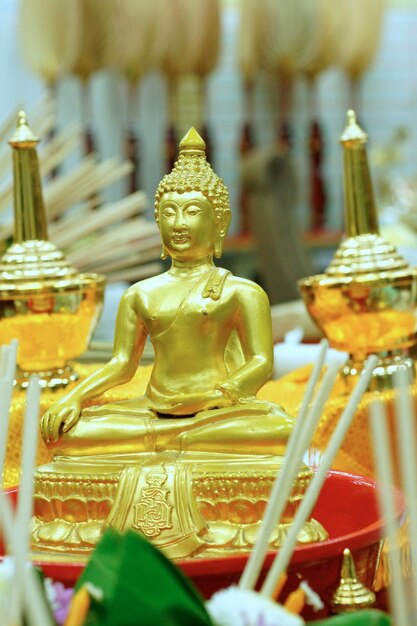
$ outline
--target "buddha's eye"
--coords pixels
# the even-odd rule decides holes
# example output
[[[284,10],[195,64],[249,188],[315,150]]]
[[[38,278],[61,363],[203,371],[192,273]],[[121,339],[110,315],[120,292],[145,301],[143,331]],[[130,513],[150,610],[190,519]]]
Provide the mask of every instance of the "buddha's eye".
[[[186,208],[186,213],[189,215],[194,216],[199,214],[200,212],[201,214],[201,209],[198,207],[193,205]]]
[[[162,211],[162,215],[165,217],[174,217],[175,215],[175,210],[171,207],[165,207]]]

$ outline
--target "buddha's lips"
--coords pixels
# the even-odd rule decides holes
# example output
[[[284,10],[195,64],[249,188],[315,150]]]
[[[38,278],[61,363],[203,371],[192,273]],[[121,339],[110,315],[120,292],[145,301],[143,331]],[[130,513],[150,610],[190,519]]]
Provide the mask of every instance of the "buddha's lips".
[[[175,243],[183,243],[187,242],[190,238],[188,235],[184,234],[180,234],[176,235],[173,235],[172,237],[172,241]]]

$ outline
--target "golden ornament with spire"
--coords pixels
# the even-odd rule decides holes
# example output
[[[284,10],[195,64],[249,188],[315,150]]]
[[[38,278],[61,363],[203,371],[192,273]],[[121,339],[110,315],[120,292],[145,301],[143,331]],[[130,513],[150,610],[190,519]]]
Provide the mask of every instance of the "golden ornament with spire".
[[[113,359],[60,399],[42,416],[42,437],[55,455],[52,463],[37,470],[33,541],[44,550],[89,553],[107,524],[121,530],[132,527],[143,532],[172,557],[183,557],[198,553],[249,550],[253,544],[272,485],[295,420],[277,404],[259,401],[255,395],[271,375],[273,360],[270,308],[266,294],[259,286],[214,265],[213,256],[220,256],[231,217],[227,188],[205,159],[204,143],[193,128],[181,143],[179,158],[172,172],[163,178],[156,192],[155,213],[165,253],[172,259],[170,270],[131,286],[122,298],[117,318]],[[133,379],[149,336],[154,347],[155,359],[146,393],[125,401],[106,403],[104,392]],[[271,545],[279,546],[312,474],[307,466],[301,467],[282,523],[277,528]],[[302,531],[301,542],[319,540],[328,536],[320,524],[311,519]],[[75,511],[73,501],[81,503]]]
[[[19,339],[17,382],[25,387],[30,374],[36,372],[40,377],[41,385],[52,387],[64,386],[77,378],[67,360],[77,357],[87,349],[88,342],[99,316],[103,299],[104,277],[97,274],[81,274],[68,263],[63,253],[48,240],[47,220],[43,200],[36,145],[39,141],[28,126],[26,115],[23,111],[19,113],[16,132],[9,142],[13,150],[14,202],[14,231],[13,242],[0,261],[0,344],[6,344],[13,338]]]
[[[343,557],[341,569],[341,578],[340,583],[333,595],[331,602],[331,608],[334,613],[343,613],[357,611],[372,607],[375,603],[376,599],[375,594],[361,583],[357,578],[355,565],[351,551],[347,548],[343,552]]]
[[[346,237],[341,243],[324,274],[311,277],[299,281],[299,287],[308,311],[333,347],[349,353],[351,357],[342,371],[348,390],[352,387],[368,355],[375,352],[380,359],[372,379],[371,388],[383,389],[392,387],[392,374],[399,368],[406,368],[410,381],[414,379],[414,364],[407,351],[417,342],[416,328],[417,318],[417,270],[409,266],[394,247],[379,234],[377,217],[366,152],[367,136],[357,123],[354,111],[348,111],[347,124],[340,140],[343,147],[344,173],[345,220]]]

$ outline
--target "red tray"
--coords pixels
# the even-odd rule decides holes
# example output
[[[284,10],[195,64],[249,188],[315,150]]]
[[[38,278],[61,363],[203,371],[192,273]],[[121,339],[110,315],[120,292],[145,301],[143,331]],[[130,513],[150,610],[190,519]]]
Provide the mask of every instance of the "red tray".
[[[295,549],[288,572],[288,580],[283,591],[282,597],[298,586],[301,577],[307,581],[327,605],[340,579],[340,570],[343,550],[349,547],[354,557],[358,576],[367,587],[372,587],[380,553],[382,528],[383,524],[378,511],[376,488],[376,482],[372,479],[340,472],[330,472],[327,478],[313,513],[313,517],[323,524],[329,534],[329,539],[323,542],[300,546]],[[238,554],[215,558],[192,558],[176,562],[185,574],[190,577],[206,599],[216,591],[237,582],[247,560],[247,555]],[[69,585],[74,583],[84,567],[84,563],[68,563],[56,561],[51,563],[49,556],[43,559],[41,555],[34,555],[35,561],[43,568],[45,575]],[[399,491],[394,491],[398,516],[403,519],[405,512],[404,498]],[[303,615],[306,619],[327,616],[327,610],[313,615],[308,608]],[[267,556],[263,573],[264,577],[275,554],[271,553]],[[16,498],[16,490],[10,490],[10,496]]]

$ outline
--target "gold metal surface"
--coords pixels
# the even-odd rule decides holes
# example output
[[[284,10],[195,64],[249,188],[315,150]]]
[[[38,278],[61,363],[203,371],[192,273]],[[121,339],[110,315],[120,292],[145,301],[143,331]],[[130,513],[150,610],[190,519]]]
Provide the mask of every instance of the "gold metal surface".
[[[23,387],[27,385],[29,375],[34,372],[39,374],[42,386],[55,387],[64,386],[76,377],[68,361],[78,356],[87,349],[88,343],[98,319],[103,301],[104,277],[97,274],[80,274],[69,264],[60,250],[48,240],[47,222],[43,200],[36,147],[38,140],[27,125],[26,116],[22,111],[19,115],[17,129],[10,142],[13,149],[14,196],[14,233],[13,242],[0,260],[0,343],[8,343],[13,337],[19,340],[17,381]]]
[[[346,238],[340,245],[325,273],[301,280],[299,287],[309,313],[334,348],[349,352],[350,358],[343,370],[347,389],[352,387],[366,357],[375,352],[380,358],[371,383],[372,389],[385,389],[391,387],[393,373],[399,368],[405,368],[411,382],[415,377],[413,360],[408,356],[408,350],[416,343],[417,307],[417,270],[409,266],[396,249],[379,235],[371,181],[367,162],[366,149],[367,136],[358,125],[353,111],[349,111],[346,129],[341,136],[344,160],[345,218]]]
[[[277,404],[258,400],[255,395],[271,374],[273,362],[270,309],[267,296],[259,286],[214,266],[213,256],[220,257],[230,221],[228,191],[206,161],[204,142],[193,128],[181,142],[179,158],[172,172],[163,178],[156,192],[155,215],[161,234],[164,256],[168,254],[173,262],[169,271],[131,286],[123,296],[117,316],[113,359],[60,399],[43,416],[41,428],[44,440],[54,453],[53,463],[37,470],[35,506],[34,541],[41,549],[91,550],[106,523],[120,528],[139,527],[175,558],[227,546],[237,550],[249,550],[255,527],[261,518],[265,497],[265,475],[271,484],[295,420]],[[148,335],[152,342],[156,358],[145,394],[123,401],[83,407],[114,386],[128,382],[135,375]],[[326,532],[314,521],[304,528],[304,539],[325,538]],[[302,467],[293,493],[303,493],[307,469]],[[207,485],[211,485],[209,497],[199,499],[202,473]]]
[[[179,454],[168,451],[157,455],[115,456],[111,458],[86,457],[58,458],[52,463],[39,469],[35,478],[34,521],[31,529],[36,550],[66,554],[88,554],[94,547],[104,529],[109,525],[121,531],[131,527],[140,531],[172,558],[184,558],[190,556],[210,556],[247,551],[252,549],[281,459],[263,456],[235,455],[196,453]],[[305,467],[300,469],[282,521],[276,528],[270,542],[271,549],[278,547],[286,536],[294,515],[311,477],[311,471]],[[297,537],[300,544],[327,539],[327,533],[316,520],[310,519]]]
[[[341,578],[340,583],[333,595],[331,603],[331,608],[334,613],[342,613],[358,611],[373,606],[376,600],[375,594],[361,583],[357,578],[355,564],[350,550],[346,548],[343,553],[343,558],[341,570]]]

